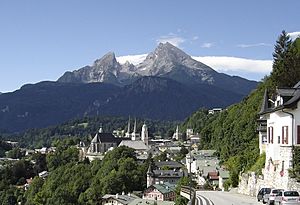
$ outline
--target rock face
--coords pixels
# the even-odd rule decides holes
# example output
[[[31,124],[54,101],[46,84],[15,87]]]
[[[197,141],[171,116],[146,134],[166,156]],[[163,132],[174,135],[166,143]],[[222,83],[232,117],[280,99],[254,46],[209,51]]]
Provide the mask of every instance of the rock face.
[[[111,52],[109,52],[100,59],[96,60],[92,66],[87,66],[73,72],[66,72],[63,76],[58,79],[58,82],[77,83],[81,82],[82,83],[102,82],[106,82],[114,84],[119,84],[118,79],[120,72],[122,68],[120,64],[116,61],[115,54]]]
[[[234,76],[230,76],[222,73],[218,73],[210,67],[200,62],[193,59],[187,54],[178,48],[167,42],[168,43],[160,43],[156,49],[148,55],[144,61],[136,66],[127,62],[122,65],[117,62],[114,53],[108,53],[100,59],[95,61],[93,65],[84,67],[72,72],[66,72],[62,77],[58,79],[58,82],[79,83],[104,82],[122,86],[127,85],[140,78],[141,77],[146,76],[165,77],[187,85],[206,84],[212,85],[220,88],[242,94],[248,93],[256,86],[257,82]]]
[[[154,52],[150,53],[142,63],[138,65],[138,72],[143,75],[150,76],[154,76],[167,77],[171,78],[180,82],[180,81],[188,83],[182,79],[187,78],[194,78],[193,82],[204,82],[211,83],[213,80],[211,75],[208,74],[215,72],[213,69],[206,65],[193,59],[188,55],[181,50],[171,44],[167,42],[166,44],[160,43]],[[175,76],[179,74],[182,78]],[[185,74],[187,76],[181,76]]]

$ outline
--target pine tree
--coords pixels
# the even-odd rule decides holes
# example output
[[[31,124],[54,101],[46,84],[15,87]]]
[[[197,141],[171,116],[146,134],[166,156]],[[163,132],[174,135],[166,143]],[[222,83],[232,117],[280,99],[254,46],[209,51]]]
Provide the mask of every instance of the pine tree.
[[[283,30],[277,41],[276,40],[275,50],[273,54],[273,70],[271,75],[274,83],[276,86],[281,87],[286,86],[285,75],[286,70],[285,63],[284,63],[286,60],[288,51],[291,45],[291,40],[288,34]]]

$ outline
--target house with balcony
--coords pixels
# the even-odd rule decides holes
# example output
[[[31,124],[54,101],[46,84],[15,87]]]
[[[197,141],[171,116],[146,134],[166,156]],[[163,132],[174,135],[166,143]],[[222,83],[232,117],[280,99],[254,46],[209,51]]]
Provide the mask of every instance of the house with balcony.
[[[291,187],[290,183],[288,170],[293,167],[293,148],[300,145],[300,80],[293,88],[276,88],[276,94],[273,98],[269,98],[267,91],[265,92],[263,102],[261,107],[258,132],[259,130],[259,142],[260,152],[266,152],[266,157],[265,168],[263,172],[265,184],[274,187],[288,189]]]

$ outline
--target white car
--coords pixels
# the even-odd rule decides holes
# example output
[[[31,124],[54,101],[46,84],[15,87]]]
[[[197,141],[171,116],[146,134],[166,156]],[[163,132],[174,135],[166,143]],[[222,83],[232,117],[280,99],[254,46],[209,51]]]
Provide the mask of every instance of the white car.
[[[274,205],[274,201],[276,196],[279,192],[283,191],[283,189],[271,189],[271,191],[269,195],[266,195],[267,200],[267,204],[270,205]]]
[[[300,205],[300,200],[299,193],[296,191],[289,191],[285,190],[287,191],[282,191],[278,192],[275,198],[274,203],[276,205]]]

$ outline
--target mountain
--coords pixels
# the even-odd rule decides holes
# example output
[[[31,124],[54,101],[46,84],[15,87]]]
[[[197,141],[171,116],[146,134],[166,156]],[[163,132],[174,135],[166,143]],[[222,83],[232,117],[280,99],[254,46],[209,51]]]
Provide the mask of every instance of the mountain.
[[[91,66],[86,66],[72,72],[67,72],[55,82],[43,82],[25,85],[20,89],[14,92],[0,94],[0,129],[9,132],[17,132],[32,128],[39,128],[58,124],[68,120],[85,116],[133,116],[152,119],[167,120],[182,120],[199,108],[225,107],[238,102],[257,86],[257,82],[231,76],[217,72],[208,66],[193,59],[181,50],[170,44],[161,44],[152,52],[151,52],[142,63],[135,65],[128,62],[121,64],[117,61],[114,53],[110,52],[94,62]]]
[[[57,124],[73,118],[85,116],[89,106],[96,105],[101,105],[101,103],[105,103],[112,94],[113,93],[119,92],[120,88],[111,84],[99,83],[92,83],[86,84],[47,82],[41,82],[41,83],[25,85],[19,90],[13,92],[0,95],[0,129],[10,132],[22,131],[31,128],[39,128]]]
[[[95,61],[92,66],[86,66],[72,72],[66,72],[63,76],[58,79],[58,82],[86,83],[95,82],[106,82],[121,86],[127,85],[139,78],[143,76],[148,76],[163,77],[175,80],[186,85],[207,84],[244,95],[250,92],[257,84],[257,82],[234,76],[230,76],[222,73],[218,73],[210,67],[200,62],[195,60],[190,56],[178,48],[167,42],[168,43],[160,43],[156,49],[153,52],[149,53],[145,60],[136,66],[127,62],[122,65],[117,62],[114,53],[108,53],[100,59]]]
[[[212,87],[204,84],[190,87],[168,78],[154,77],[141,77],[131,84],[123,87],[116,86],[112,84],[104,83],[84,83],[86,84],[77,83],[42,82],[35,84],[24,85],[21,89],[11,93],[5,93],[0,96],[0,129],[9,132],[16,132],[23,131],[29,128],[39,128],[51,125],[56,125],[70,119],[79,118],[86,116],[126,116],[130,115],[145,118],[167,120],[182,120],[200,107],[213,107],[211,106],[225,107],[240,100],[242,96],[232,92],[222,90],[216,87]],[[209,94],[213,91],[214,95]]]
[[[122,88],[122,92],[115,94],[113,98],[110,99],[110,103],[103,108],[109,113],[113,115],[120,115],[125,116],[132,115],[145,118],[171,120],[182,120],[191,113],[195,111],[200,107],[205,107],[207,108],[212,106],[225,107],[240,100],[242,96],[232,92],[222,90],[216,87],[210,86],[203,84],[191,87],[183,84],[171,79],[166,78],[147,76],[149,77],[143,77],[137,80],[133,83]],[[214,95],[209,94],[213,91]]]

